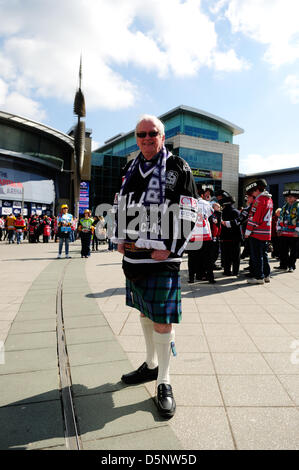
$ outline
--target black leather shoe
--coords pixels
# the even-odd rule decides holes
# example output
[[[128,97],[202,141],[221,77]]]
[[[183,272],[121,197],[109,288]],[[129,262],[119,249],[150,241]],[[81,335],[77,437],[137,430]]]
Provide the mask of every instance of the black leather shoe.
[[[189,278],[188,283],[194,283],[194,278]]]
[[[166,418],[170,418],[174,416],[176,408],[176,404],[173,396],[172,389],[171,385],[162,383],[158,386],[157,393],[157,404],[158,410],[161,416]]]
[[[146,362],[144,362],[137,370],[127,374],[123,375],[121,378],[122,381],[127,384],[137,384],[147,382],[154,380],[156,380],[158,376],[158,367],[157,367],[153,369],[149,369]]]

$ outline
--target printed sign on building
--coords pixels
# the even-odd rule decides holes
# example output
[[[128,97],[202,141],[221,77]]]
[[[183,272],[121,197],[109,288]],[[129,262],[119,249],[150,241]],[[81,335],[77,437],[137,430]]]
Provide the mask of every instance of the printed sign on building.
[[[79,213],[83,213],[85,209],[89,209],[89,182],[81,182],[80,185],[79,207]]]

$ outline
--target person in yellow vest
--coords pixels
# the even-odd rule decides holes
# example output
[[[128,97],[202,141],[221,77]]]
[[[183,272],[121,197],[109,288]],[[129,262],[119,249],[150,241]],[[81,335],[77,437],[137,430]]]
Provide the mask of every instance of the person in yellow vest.
[[[68,205],[64,203],[61,207],[61,213],[57,216],[58,226],[59,248],[59,252],[57,258],[61,258],[62,253],[63,243],[65,243],[65,258],[72,258],[69,254],[69,244],[71,228],[73,220],[73,215],[68,213]]]
[[[15,222],[16,218],[12,213],[7,217],[6,222],[6,226],[8,233],[8,242],[9,244],[14,243],[15,226]]]
[[[87,208],[84,212],[84,217],[80,218],[78,226],[78,230],[80,234],[81,242],[81,258],[85,257],[87,259],[90,255],[90,245],[92,236],[94,229],[94,228],[93,224],[94,220],[91,216],[91,213]]]

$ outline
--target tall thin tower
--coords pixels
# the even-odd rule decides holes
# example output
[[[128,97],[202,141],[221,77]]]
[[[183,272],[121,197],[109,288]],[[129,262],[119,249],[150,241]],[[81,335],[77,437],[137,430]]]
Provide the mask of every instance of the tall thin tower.
[[[75,138],[74,142],[75,146],[76,166],[78,176],[81,178],[82,171],[84,162],[85,142],[85,121],[80,120],[86,116],[86,112],[85,101],[83,93],[81,89],[82,79],[82,56],[80,57],[79,78],[79,87],[76,93],[74,103],[74,113],[78,118],[77,124],[75,132]]]
[[[81,89],[82,81],[82,54],[80,58],[79,77],[79,87],[76,93],[74,103],[74,113],[78,118],[76,128],[75,127],[74,144],[75,149],[74,156],[75,163],[74,180],[74,189],[75,211],[75,216],[78,217],[79,213],[80,184],[82,176],[85,154],[85,121],[81,119],[86,116],[85,100],[83,93]]]

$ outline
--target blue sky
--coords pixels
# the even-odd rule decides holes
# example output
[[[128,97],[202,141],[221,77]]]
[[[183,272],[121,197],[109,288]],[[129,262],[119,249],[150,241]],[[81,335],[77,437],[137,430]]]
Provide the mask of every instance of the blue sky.
[[[86,126],[92,129],[95,145],[100,145],[113,135],[133,129],[139,116],[144,113],[159,115],[181,104],[195,107],[217,115],[244,129],[244,133],[233,140],[240,145],[240,172],[251,172],[299,166],[298,129],[299,94],[299,0],[162,0],[38,0],[0,0],[0,109],[32,118],[67,133],[76,120],[73,114],[73,100],[78,82],[78,71],[81,52],[83,56],[83,87],[87,109]]]

